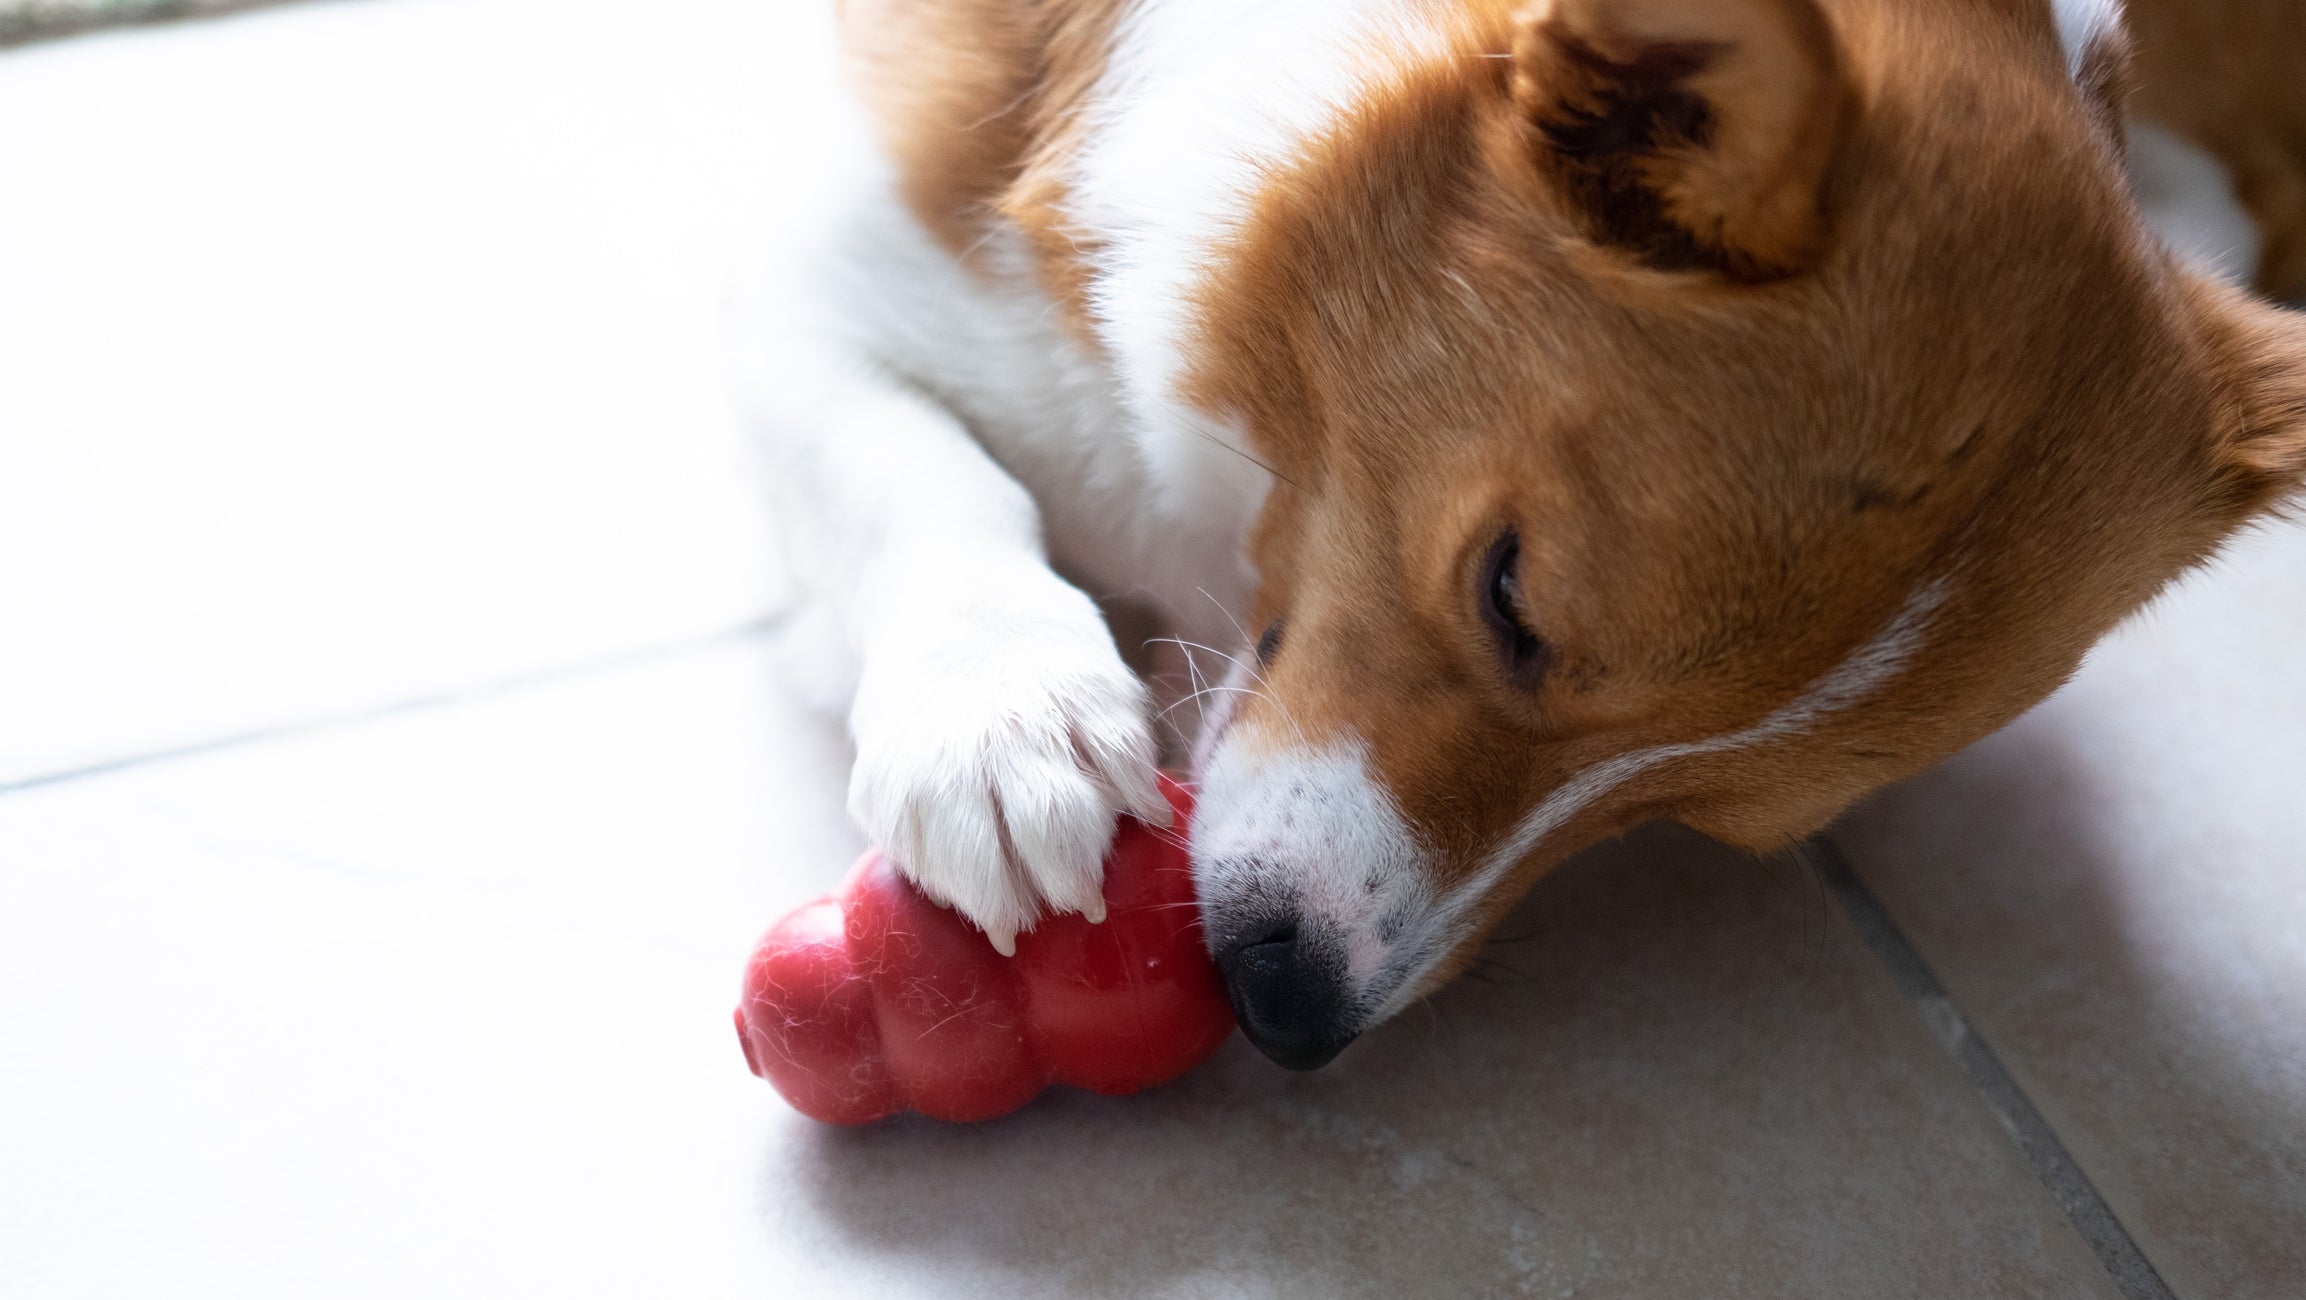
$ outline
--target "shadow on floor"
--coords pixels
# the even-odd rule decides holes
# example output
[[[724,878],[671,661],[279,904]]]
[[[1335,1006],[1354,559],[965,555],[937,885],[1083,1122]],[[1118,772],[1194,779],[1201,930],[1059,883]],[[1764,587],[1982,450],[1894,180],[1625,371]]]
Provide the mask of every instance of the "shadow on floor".
[[[776,1217],[799,1216],[896,1291],[1013,1296],[1464,1294],[1790,1296],[2066,1295],[2094,1290],[2104,1277],[1805,869],[1790,859],[1752,860],[1674,828],[1655,828],[1582,857],[1551,876],[1503,927],[1481,981],[1465,980],[1365,1038],[1323,1072],[1288,1075],[1236,1040],[1191,1077],[1127,1100],[1058,1091],[1004,1121],[960,1128],[907,1119],[857,1131],[815,1130],[771,1152],[759,1184]]]

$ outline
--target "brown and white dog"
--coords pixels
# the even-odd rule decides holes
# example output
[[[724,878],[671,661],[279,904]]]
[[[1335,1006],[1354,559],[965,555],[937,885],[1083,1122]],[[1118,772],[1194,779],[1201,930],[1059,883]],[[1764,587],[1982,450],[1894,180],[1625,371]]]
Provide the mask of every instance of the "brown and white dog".
[[[1096,600],[1150,604],[1183,642],[1238,649],[1197,739],[1195,865],[1208,936],[1248,1036],[1282,1064],[1310,1068],[1454,973],[1530,883],[1580,847],[1660,817],[1757,849],[1809,835],[1857,797],[1987,735],[2059,685],[2094,641],[2306,477],[2306,324],[2186,267],[2152,231],[2126,186],[2123,106],[2130,56],[2111,0],[847,0],[840,16],[864,112],[794,126],[834,142],[818,227],[752,289],[738,337],[740,395],[815,528],[803,557],[854,649],[852,814],[921,884],[1007,945],[1045,909],[1097,911],[1099,858],[1117,813],[1159,816],[1150,693],[1119,654]]]

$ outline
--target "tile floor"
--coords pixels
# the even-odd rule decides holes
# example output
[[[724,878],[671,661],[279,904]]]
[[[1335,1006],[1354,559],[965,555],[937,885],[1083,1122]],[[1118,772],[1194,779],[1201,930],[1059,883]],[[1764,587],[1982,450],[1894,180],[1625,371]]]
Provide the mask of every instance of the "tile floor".
[[[2251,537],[2100,647],[2075,683],[2007,731],[1846,818],[1839,839],[2179,1296],[2306,1296],[2306,798],[2306,527],[2288,526]]]
[[[1310,1077],[1279,1073],[1238,1043],[1175,1087],[1121,1102],[1061,1094],[991,1126],[827,1132],[795,1118],[742,1069],[725,1020],[742,951],[775,910],[831,882],[857,845],[839,815],[841,743],[791,699],[776,670],[777,559],[718,395],[714,312],[729,263],[778,208],[773,178],[823,72],[814,4],[798,0],[345,0],[26,48],[0,57],[0,749],[0,1296],[105,1296],[2121,1296],[2118,1285],[1818,875],[1797,860],[1748,861],[1670,829],[1645,832],[1551,878],[1511,922],[1490,983],[1464,982]],[[2268,531],[2105,648],[2071,689],[1994,741],[1852,814],[1837,840],[2173,1293],[2189,1300],[2306,1294],[2306,677],[2306,529]]]

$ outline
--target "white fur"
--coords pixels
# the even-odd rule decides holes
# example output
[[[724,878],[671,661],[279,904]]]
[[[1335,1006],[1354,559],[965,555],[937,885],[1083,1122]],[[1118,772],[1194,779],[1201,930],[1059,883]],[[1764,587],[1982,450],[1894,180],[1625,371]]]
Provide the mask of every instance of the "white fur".
[[[930,895],[952,902],[1004,947],[1045,908],[1099,912],[1099,867],[1118,812],[1164,821],[1145,689],[1121,660],[1095,604],[1050,568],[1050,544],[1086,573],[1165,573],[1190,591],[1195,563],[1237,566],[1238,536],[1161,516],[1128,441],[1126,418],[1109,380],[1061,330],[1021,264],[1004,277],[1006,247],[982,249],[994,276],[973,275],[933,242],[894,198],[888,174],[847,123],[851,144],[828,151],[854,167],[815,231],[755,274],[732,323],[738,399],[770,450],[796,531],[795,566],[834,609],[859,666],[849,721],[858,754],[849,789],[852,816]]]
[[[1850,708],[1896,676],[1919,648],[1927,632],[1929,618],[1944,600],[1945,587],[1934,583],[1919,587],[1883,633],[1859,648],[1793,700],[1740,731],[1696,741],[1653,746],[1617,756],[1583,770],[1539,803],[1496,850],[1483,868],[1456,891],[1460,899],[1483,895],[1549,836],[1591,804],[1630,779],[1659,765],[1680,758],[1741,750],[1801,733],[1823,718]]]
[[[1935,582],[1918,588],[1887,627],[1790,701],[1744,729],[1696,741],[1650,746],[1595,763],[1546,795],[1493,850],[1481,868],[1442,897],[1431,895],[1429,859],[1355,749],[1348,748],[1245,759],[1221,744],[1204,782],[1203,818],[1197,830],[1196,873],[1205,899],[1228,899],[1258,890],[1261,874],[1276,873],[1346,935],[1356,989],[1371,1024],[1395,1013],[1414,995],[1422,975],[1464,939],[1470,913],[1530,854],[1583,810],[1642,773],[1679,759],[1732,752],[1794,736],[1866,699],[1903,671],[1922,647],[1947,588]],[[1370,888],[1372,870],[1385,872]]]
[[[1132,11],[1093,98],[1094,130],[1077,164],[1070,214],[1097,237],[1100,274],[1092,297],[1100,330],[1137,419],[1137,438],[1162,488],[1173,495],[1204,498],[1214,490],[1248,516],[1269,487],[1263,475],[1244,471],[1241,433],[1227,413],[1196,410],[1177,396],[1195,330],[1192,294],[1247,216],[1247,204],[1265,176],[1289,166],[1382,65],[1364,53],[1382,33],[1388,58],[1396,61],[1435,44],[1411,0],[1155,0]]]
[[[2067,60],[2070,76],[2080,77],[2094,48],[2102,42],[2119,36],[2123,22],[2123,0],[2051,0],[2054,19]]]
[[[1947,595],[1945,584],[1934,582],[1919,586],[1884,630],[1807,687],[1800,695],[1744,729],[1696,741],[1657,745],[1621,754],[1582,770],[1539,802],[1492,852],[1480,870],[1462,882],[1427,916],[1421,947],[1435,960],[1462,938],[1465,916],[1531,853],[1585,809],[1631,779],[1671,761],[1748,749],[1799,734],[1823,719],[1846,710],[1872,695],[1903,671],[1926,640],[1931,619]],[[1405,996],[1413,981],[1405,981],[1400,993]]]
[[[1154,749],[1143,689],[1124,667],[1094,606],[1056,567],[1104,594],[1149,598],[1189,640],[1227,640],[1254,581],[1245,561],[1247,527],[1270,484],[1226,413],[1192,410],[1176,393],[1194,327],[1191,292],[1236,225],[1261,171],[1286,165],[1347,100],[1364,72],[1354,44],[1370,31],[1408,31],[1415,0],[1237,5],[1228,0],[1157,0],[1135,9],[1094,98],[1094,123],[1075,177],[1076,217],[1101,253],[1094,306],[1110,366],[1077,346],[1036,282],[1016,231],[996,230],[961,265],[900,204],[886,166],[847,107],[810,129],[827,137],[837,203],[754,278],[734,320],[738,399],[773,455],[790,516],[804,520],[794,565],[819,585],[855,655],[851,813],[929,893],[951,901],[1003,944],[1045,908],[1097,910],[1095,879],[1116,812],[1166,815],[1151,780]]]
[[[1349,743],[1314,749],[1294,747],[1273,751],[1242,744],[1221,745],[1201,777],[1203,795],[1196,813],[1193,848],[1197,892],[1228,911],[1253,913],[1266,905],[1340,941],[1354,989],[1366,989],[1379,978],[1388,958],[1387,930],[1423,914],[1431,906],[1429,854],[1419,843],[1382,784],[1370,774],[1365,748]]]
[[[1595,763],[1547,794],[1492,851],[1479,869],[1442,897],[1431,890],[1433,855],[1415,836],[1356,743],[1274,747],[1270,736],[1221,735],[1206,756],[1194,846],[1196,882],[1206,906],[1217,912],[1255,912],[1262,906],[1292,907],[1308,924],[1327,930],[1344,944],[1354,994],[1368,1007],[1371,1023],[1394,1013],[1414,993],[1422,974],[1463,940],[1469,915],[1526,857],[1584,810],[1642,773],[1676,760],[1748,749],[1799,734],[1871,696],[1904,670],[1925,643],[1932,618],[1947,596],[1943,582],[1919,586],[1887,626],[1788,702],[1746,728],[1705,739],[1646,747]],[[1224,689],[1247,690],[1245,669]]]
[[[846,174],[812,236],[777,241],[784,254],[757,274],[734,319],[738,398],[775,458],[791,516],[813,525],[796,548],[795,568],[821,586],[859,663],[849,721],[858,752],[849,795],[853,816],[927,890],[981,923],[1003,948],[1045,908],[1096,910],[1100,857],[1117,812],[1163,819],[1145,691],[1123,664],[1094,605],[1059,569],[1101,593],[1151,597],[1189,637],[1227,638],[1251,588],[1245,532],[1269,482],[1242,453],[1229,413],[1193,410],[1177,392],[1197,327],[1192,295],[1244,218],[1246,197],[1316,138],[1379,68],[1362,43],[1379,33],[1396,59],[1440,51],[1416,0],[1149,0],[1134,10],[1097,93],[1073,194],[1097,258],[1093,309],[1105,356],[1080,348],[1040,289],[1016,232],[995,229],[962,265],[907,213],[867,133],[847,115],[812,126]],[[1629,753],[1581,774],[1542,801],[1468,887],[1434,899],[1428,857],[1355,744],[1260,753],[1228,741],[1209,755],[1195,856],[1208,899],[1284,884],[1316,920],[1341,927],[1359,988],[1406,995],[1480,894],[1575,813],[1639,773],[1672,759],[1766,743],[1850,705],[1903,667],[1939,595],[1925,589],[1888,630],[1791,704],[1735,735]]]

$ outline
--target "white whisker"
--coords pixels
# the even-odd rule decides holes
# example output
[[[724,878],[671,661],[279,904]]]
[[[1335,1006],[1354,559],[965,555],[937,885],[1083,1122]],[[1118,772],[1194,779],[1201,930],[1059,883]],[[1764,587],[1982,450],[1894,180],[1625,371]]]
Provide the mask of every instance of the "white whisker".
[[[1299,743],[1310,746],[1304,731],[1284,702],[1272,692],[1270,684],[1254,664],[1228,652],[1197,642],[1191,642],[1178,638],[1156,638],[1184,649],[1189,664],[1193,663],[1193,651],[1200,650],[1224,659],[1256,684],[1258,688],[1230,687],[1224,688],[1262,699],[1271,704],[1289,727]]]
[[[1259,697],[1262,693],[1246,687],[1241,687],[1224,684],[1215,684],[1203,688],[1162,710],[1155,716],[1165,718],[1168,714],[1188,703],[1195,702],[1209,695],[1227,693]]]

